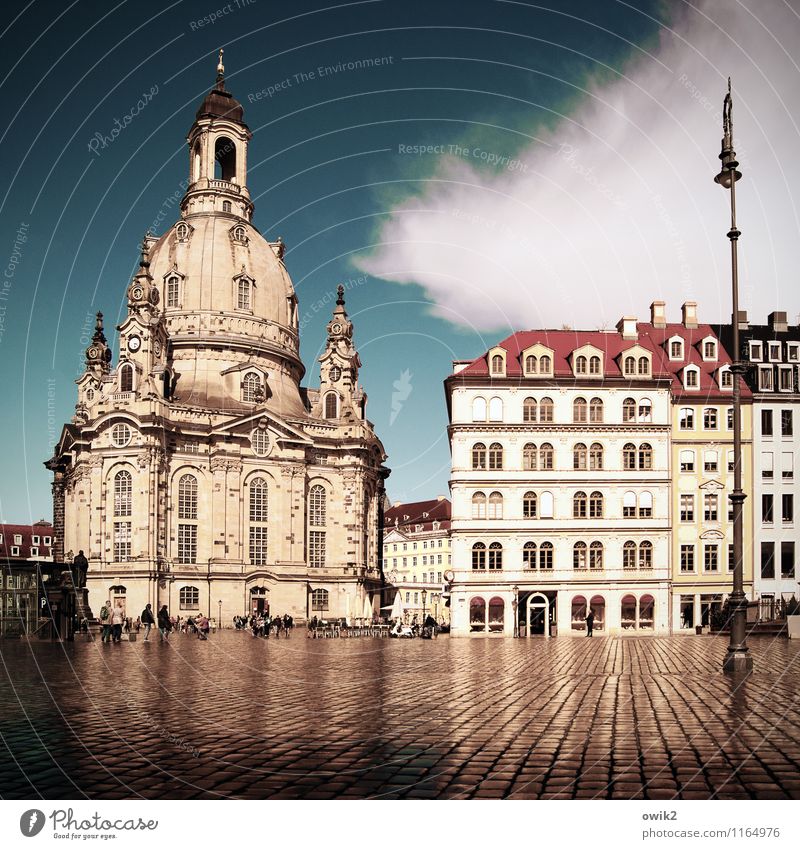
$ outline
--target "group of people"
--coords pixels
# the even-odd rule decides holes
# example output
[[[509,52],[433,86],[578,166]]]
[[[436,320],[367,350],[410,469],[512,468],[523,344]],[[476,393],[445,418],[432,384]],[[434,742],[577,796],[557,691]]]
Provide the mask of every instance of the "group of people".
[[[194,634],[200,639],[207,640],[211,627],[209,618],[202,614],[184,619],[171,617],[166,605],[162,605],[157,614],[153,612],[151,604],[147,604],[135,621],[125,615],[122,605],[118,602],[113,607],[108,599],[100,610],[99,618],[101,627],[101,642],[121,643],[123,633],[138,632],[144,628],[144,641],[149,641],[151,630],[156,626],[162,642],[169,640],[169,636],[172,631],[179,631],[189,634]]]
[[[234,624],[237,630],[250,629],[254,637],[269,637],[272,630],[277,638],[283,635],[288,638],[294,626],[293,616],[287,615],[271,617],[268,612],[254,614],[249,617],[234,617]]]

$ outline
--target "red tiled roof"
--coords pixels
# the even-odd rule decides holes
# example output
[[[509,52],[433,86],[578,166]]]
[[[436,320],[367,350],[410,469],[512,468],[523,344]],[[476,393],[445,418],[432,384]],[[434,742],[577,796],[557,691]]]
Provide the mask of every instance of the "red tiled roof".
[[[422,525],[425,531],[433,530],[432,523],[438,521],[442,530],[450,527],[451,511],[451,503],[448,499],[444,498],[395,505],[384,512],[384,527],[386,528]]]
[[[33,556],[30,552],[32,544],[32,538],[34,534],[40,536],[39,551],[39,557],[46,557],[51,555],[53,528],[49,522],[40,521],[32,525],[0,524],[0,535],[2,535],[2,542],[0,542],[0,557],[6,558],[15,557],[25,559]],[[22,536],[22,541],[19,545],[13,541],[16,534]],[[11,547],[19,547],[19,553],[11,555]],[[50,537],[51,545],[44,545],[44,536]]]

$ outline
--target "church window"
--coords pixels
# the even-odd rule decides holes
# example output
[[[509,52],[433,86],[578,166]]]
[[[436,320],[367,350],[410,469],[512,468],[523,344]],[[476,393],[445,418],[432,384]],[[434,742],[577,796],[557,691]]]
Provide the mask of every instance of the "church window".
[[[86,396],[88,401],[92,401],[94,397],[94,390],[90,388],[90,389],[87,390]]]
[[[233,141],[224,137],[220,137],[216,142],[214,151],[215,163],[215,169],[214,178],[230,182],[235,182],[236,172],[236,149]]]
[[[185,222],[181,222],[176,225],[175,231],[176,237],[180,241],[187,241],[189,234],[189,227]]]
[[[196,563],[197,557],[197,524],[178,523],[178,562],[182,564],[191,564]]]
[[[248,372],[244,377],[242,383],[242,401],[251,403],[255,402],[261,388],[261,382],[258,374],[254,372]]]
[[[324,527],[326,524],[326,493],[324,487],[320,485],[315,485],[311,487],[309,494],[309,523],[313,526]]]
[[[340,367],[335,365],[330,368],[329,375],[331,381],[336,382],[340,379],[342,375],[342,371]]]
[[[246,278],[242,277],[237,280],[237,309],[244,310],[251,310],[251,292],[252,286],[251,281]]]
[[[133,392],[133,366],[130,364],[124,364],[120,367],[119,376],[120,392]]]
[[[199,588],[192,586],[185,586],[180,588],[179,593],[179,599],[180,609],[185,610],[199,609]]]
[[[312,530],[309,533],[309,567],[316,568],[324,567],[326,562],[326,531]]]
[[[309,563],[310,568],[323,568],[326,564],[326,533],[325,529],[327,514],[327,494],[325,489],[321,484],[316,484],[309,490],[308,509],[309,539],[308,551]]]
[[[338,418],[339,399],[336,393],[330,392],[325,396],[324,415],[325,419],[334,419]]]
[[[114,477],[114,517],[127,517],[132,515],[132,477],[129,471],[123,470],[118,472]]]
[[[270,440],[269,433],[266,429],[256,428],[251,433],[251,446],[254,453],[258,456],[265,456],[268,454],[270,447]]]
[[[249,558],[252,565],[263,565],[267,563],[268,517],[268,488],[267,481],[262,477],[256,477],[249,483]]]
[[[180,290],[179,278],[175,276],[170,276],[167,281],[167,288],[166,307],[178,307]]]
[[[230,213],[232,210],[231,202],[226,200],[222,202],[222,209],[223,213]]]
[[[244,244],[246,244],[247,240],[246,231],[244,225],[236,225],[232,230],[232,236],[234,241]]]
[[[178,519],[184,519],[197,520],[197,480],[192,474],[185,474],[179,479],[178,494]]]
[[[126,447],[131,440],[132,436],[131,429],[127,424],[119,423],[113,426],[111,437],[113,443],[115,447]]]
[[[132,525],[131,521],[125,521],[121,522],[114,522],[114,561],[119,562],[123,562],[129,560],[131,555],[131,541]]]
[[[329,594],[328,590],[322,589],[314,589],[311,593],[311,607],[312,611],[324,611],[329,609]],[[406,597],[410,594],[406,593]]]

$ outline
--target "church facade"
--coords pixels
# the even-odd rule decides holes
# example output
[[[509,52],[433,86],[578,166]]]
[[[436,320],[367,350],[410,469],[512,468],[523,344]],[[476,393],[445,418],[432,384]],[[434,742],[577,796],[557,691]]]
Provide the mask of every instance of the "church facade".
[[[202,102],[188,136],[190,178],[178,221],[160,237],[144,237],[139,270],[127,290],[127,315],[118,327],[120,355],[115,367],[100,313],[78,388],[76,410],[47,465],[54,475],[54,556],[58,560],[83,550],[89,561],[87,584],[92,609],[117,598],[134,618],[148,602],[183,617],[202,612],[229,625],[231,617],[261,610],[298,617],[369,616],[380,608],[382,508],[386,454],[366,415],[366,397],[358,381],[360,363],[341,287],[327,331],[318,389],[302,387],[305,369],[299,355],[298,299],[283,261],[285,244],[268,241],[252,224],[253,206],[247,186],[247,152],[251,136],[240,105],[227,90],[221,54],[216,84]]]

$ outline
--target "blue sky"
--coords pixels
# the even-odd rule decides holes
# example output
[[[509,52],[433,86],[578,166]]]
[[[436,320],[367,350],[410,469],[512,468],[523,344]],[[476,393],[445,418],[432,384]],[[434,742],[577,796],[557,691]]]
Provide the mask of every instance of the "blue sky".
[[[49,475],[42,465],[75,405],[75,385],[94,312],[102,309],[111,328],[120,321],[125,289],[136,267],[138,241],[149,227],[160,233],[173,222],[187,174],[185,138],[198,102],[213,83],[217,47],[224,46],[228,86],[242,103],[254,136],[249,153],[249,186],[256,205],[255,223],[264,234],[287,242],[286,262],[299,294],[303,356],[312,386],[329,310],[313,306],[346,282],[371,418],[390,455],[389,497],[407,502],[447,492],[449,464],[443,384],[452,360],[477,356],[497,339],[522,326],[602,323],[631,310],[644,317],[648,301],[666,293],[674,314],[684,296],[715,292],[725,281],[725,197],[711,184],[720,140],[716,113],[730,64],[751,87],[743,94],[742,125],[760,140],[791,133],[796,67],[773,44],[782,22],[764,28],[741,3],[734,25],[755,34],[753,47],[782,65],[768,68],[751,59],[746,41],[720,36],[718,1],[688,14],[683,3],[558,2],[552,10],[521,2],[442,2],[274,3],[238,0],[221,7],[197,2],[35,3],[8,6],[2,25],[5,180],[0,187],[0,248],[6,277],[0,294],[4,464],[0,488],[0,515],[5,522],[51,517]],[[765,223],[778,194],[788,228],[797,224],[789,192],[781,182],[780,153],[772,143],[773,171],[754,181],[752,203]],[[783,284],[779,257],[748,294],[761,318],[776,305],[797,313],[796,285]],[[685,186],[673,175],[676,149],[701,176]],[[726,300],[721,296],[700,314],[704,320],[724,318]],[[702,232],[682,218],[686,210],[704,220],[721,216]],[[602,246],[593,243],[596,221],[608,222]],[[640,175],[654,165],[659,190]],[[667,258],[649,248],[655,239],[666,244]],[[365,58],[376,60],[368,69],[346,67]],[[756,164],[760,150],[751,139],[749,158]],[[642,230],[631,238],[631,220]]]

